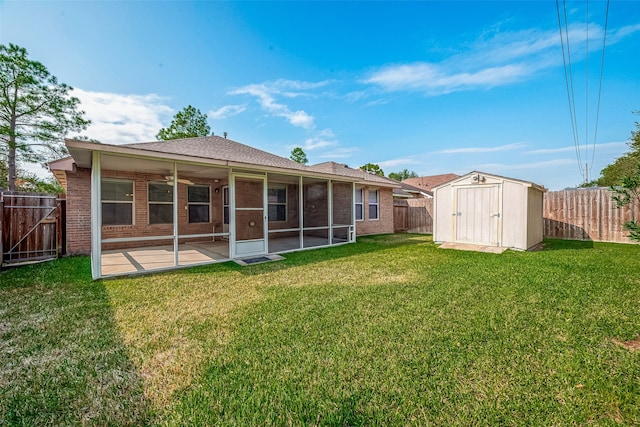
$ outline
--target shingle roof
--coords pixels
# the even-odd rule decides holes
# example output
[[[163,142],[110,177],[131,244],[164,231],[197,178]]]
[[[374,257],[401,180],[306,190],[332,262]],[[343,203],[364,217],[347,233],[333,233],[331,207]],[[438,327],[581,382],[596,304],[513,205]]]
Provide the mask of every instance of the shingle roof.
[[[129,149],[150,152],[155,156],[170,155],[184,156],[261,167],[291,170],[304,174],[303,172],[335,175],[388,187],[399,187],[399,183],[394,180],[365,172],[359,169],[353,169],[343,164],[332,162],[327,162],[311,166],[303,165],[289,159],[272,154],[229,139],[216,136],[201,137],[117,145],[83,141],[65,140],[72,153],[76,148],[75,161],[79,160],[76,156],[80,151],[95,150],[103,151],[99,147],[114,149]],[[84,162],[90,165],[90,156],[85,156]],[[72,143],[73,147],[69,147]]]
[[[400,187],[400,183],[399,182],[386,177],[366,172],[360,169],[351,168],[344,164],[343,164],[330,161],[310,166],[308,166],[308,169],[319,172],[361,179],[361,181],[376,183],[380,185]]]
[[[449,174],[444,174],[405,179],[401,182],[417,187],[422,190],[426,190],[431,191],[435,187],[446,182],[450,181],[459,177],[459,175],[451,173],[447,173]]]
[[[226,138],[215,136],[202,137],[130,144],[121,145],[125,147],[148,151],[185,155],[196,157],[219,160],[298,170],[305,170],[305,166],[286,158],[269,153]]]

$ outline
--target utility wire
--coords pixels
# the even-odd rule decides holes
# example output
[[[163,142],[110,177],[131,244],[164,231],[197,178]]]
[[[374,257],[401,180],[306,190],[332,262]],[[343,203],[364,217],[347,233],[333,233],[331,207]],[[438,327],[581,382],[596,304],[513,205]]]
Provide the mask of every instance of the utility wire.
[[[588,146],[589,124],[589,0],[586,0],[586,36],[585,79],[585,162],[588,157]],[[588,179],[588,166],[589,165],[585,164],[585,175],[586,173],[585,183]]]
[[[568,55],[565,53],[564,40],[562,25],[562,21],[560,12],[559,1],[556,0],[556,5],[558,22],[562,51],[564,70],[567,93],[569,108],[570,118],[576,154],[578,161],[578,170],[584,179],[581,163],[579,141],[576,127],[575,106],[575,102],[572,101],[573,92],[572,74],[570,60],[570,55],[566,14],[566,2],[563,0],[565,23],[565,30],[567,41],[567,51]],[[569,59],[569,74],[567,72],[567,55]],[[568,75],[571,74],[571,81]]]
[[[606,6],[605,19],[604,31],[602,49],[600,69],[599,84],[597,103],[596,112],[596,116],[594,136],[592,153],[591,164],[593,166],[597,136],[599,119],[600,105],[601,96],[602,88],[603,75],[604,63],[604,58],[606,43],[607,32],[608,22],[609,8],[610,0],[607,0]]]

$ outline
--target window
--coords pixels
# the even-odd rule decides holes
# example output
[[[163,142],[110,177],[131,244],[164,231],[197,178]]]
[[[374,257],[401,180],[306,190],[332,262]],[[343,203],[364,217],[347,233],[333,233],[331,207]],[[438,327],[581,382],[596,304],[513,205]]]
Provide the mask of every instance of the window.
[[[286,221],[287,217],[287,195],[286,186],[268,186],[268,218],[269,222]]]
[[[206,223],[210,222],[210,190],[209,186],[199,185],[190,185],[187,187],[188,193],[187,197],[188,203],[188,223]]]
[[[133,225],[133,181],[129,180],[101,179],[102,226],[116,225]]]
[[[173,224],[173,187],[164,182],[148,182],[148,198],[149,224]]]
[[[355,199],[356,221],[362,221],[363,219],[363,189],[361,188],[356,188],[355,191]]]
[[[378,190],[369,190],[369,198],[368,202],[369,206],[369,220],[375,220],[379,219],[379,195]]]

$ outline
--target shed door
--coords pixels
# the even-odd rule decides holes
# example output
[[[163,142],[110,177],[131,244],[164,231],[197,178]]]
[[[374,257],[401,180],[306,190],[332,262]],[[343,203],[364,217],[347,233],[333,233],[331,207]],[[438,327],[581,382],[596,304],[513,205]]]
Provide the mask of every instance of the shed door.
[[[476,186],[478,187],[457,188],[457,208],[455,225],[456,229],[456,242],[483,245],[498,246],[498,222],[500,214],[499,209],[499,186]]]

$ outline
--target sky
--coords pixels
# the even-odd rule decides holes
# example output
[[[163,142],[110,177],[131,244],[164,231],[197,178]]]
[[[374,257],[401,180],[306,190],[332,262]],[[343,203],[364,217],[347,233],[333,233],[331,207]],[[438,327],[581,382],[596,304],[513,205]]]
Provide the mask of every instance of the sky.
[[[0,1],[0,44],[14,43],[26,48],[30,58],[43,63],[58,80],[72,86],[92,124],[82,135],[110,144],[153,141],[160,128],[168,126],[174,114],[191,104],[207,115],[213,133],[287,158],[294,147],[303,147],[311,164],[334,161],[354,167],[376,162],[387,174],[407,169],[421,176],[478,171],[532,181],[553,190],[577,186],[587,178],[596,178],[600,170],[628,151],[627,141],[639,118],[640,105],[640,1],[615,1],[607,2],[523,1],[320,2],[122,1]]]

